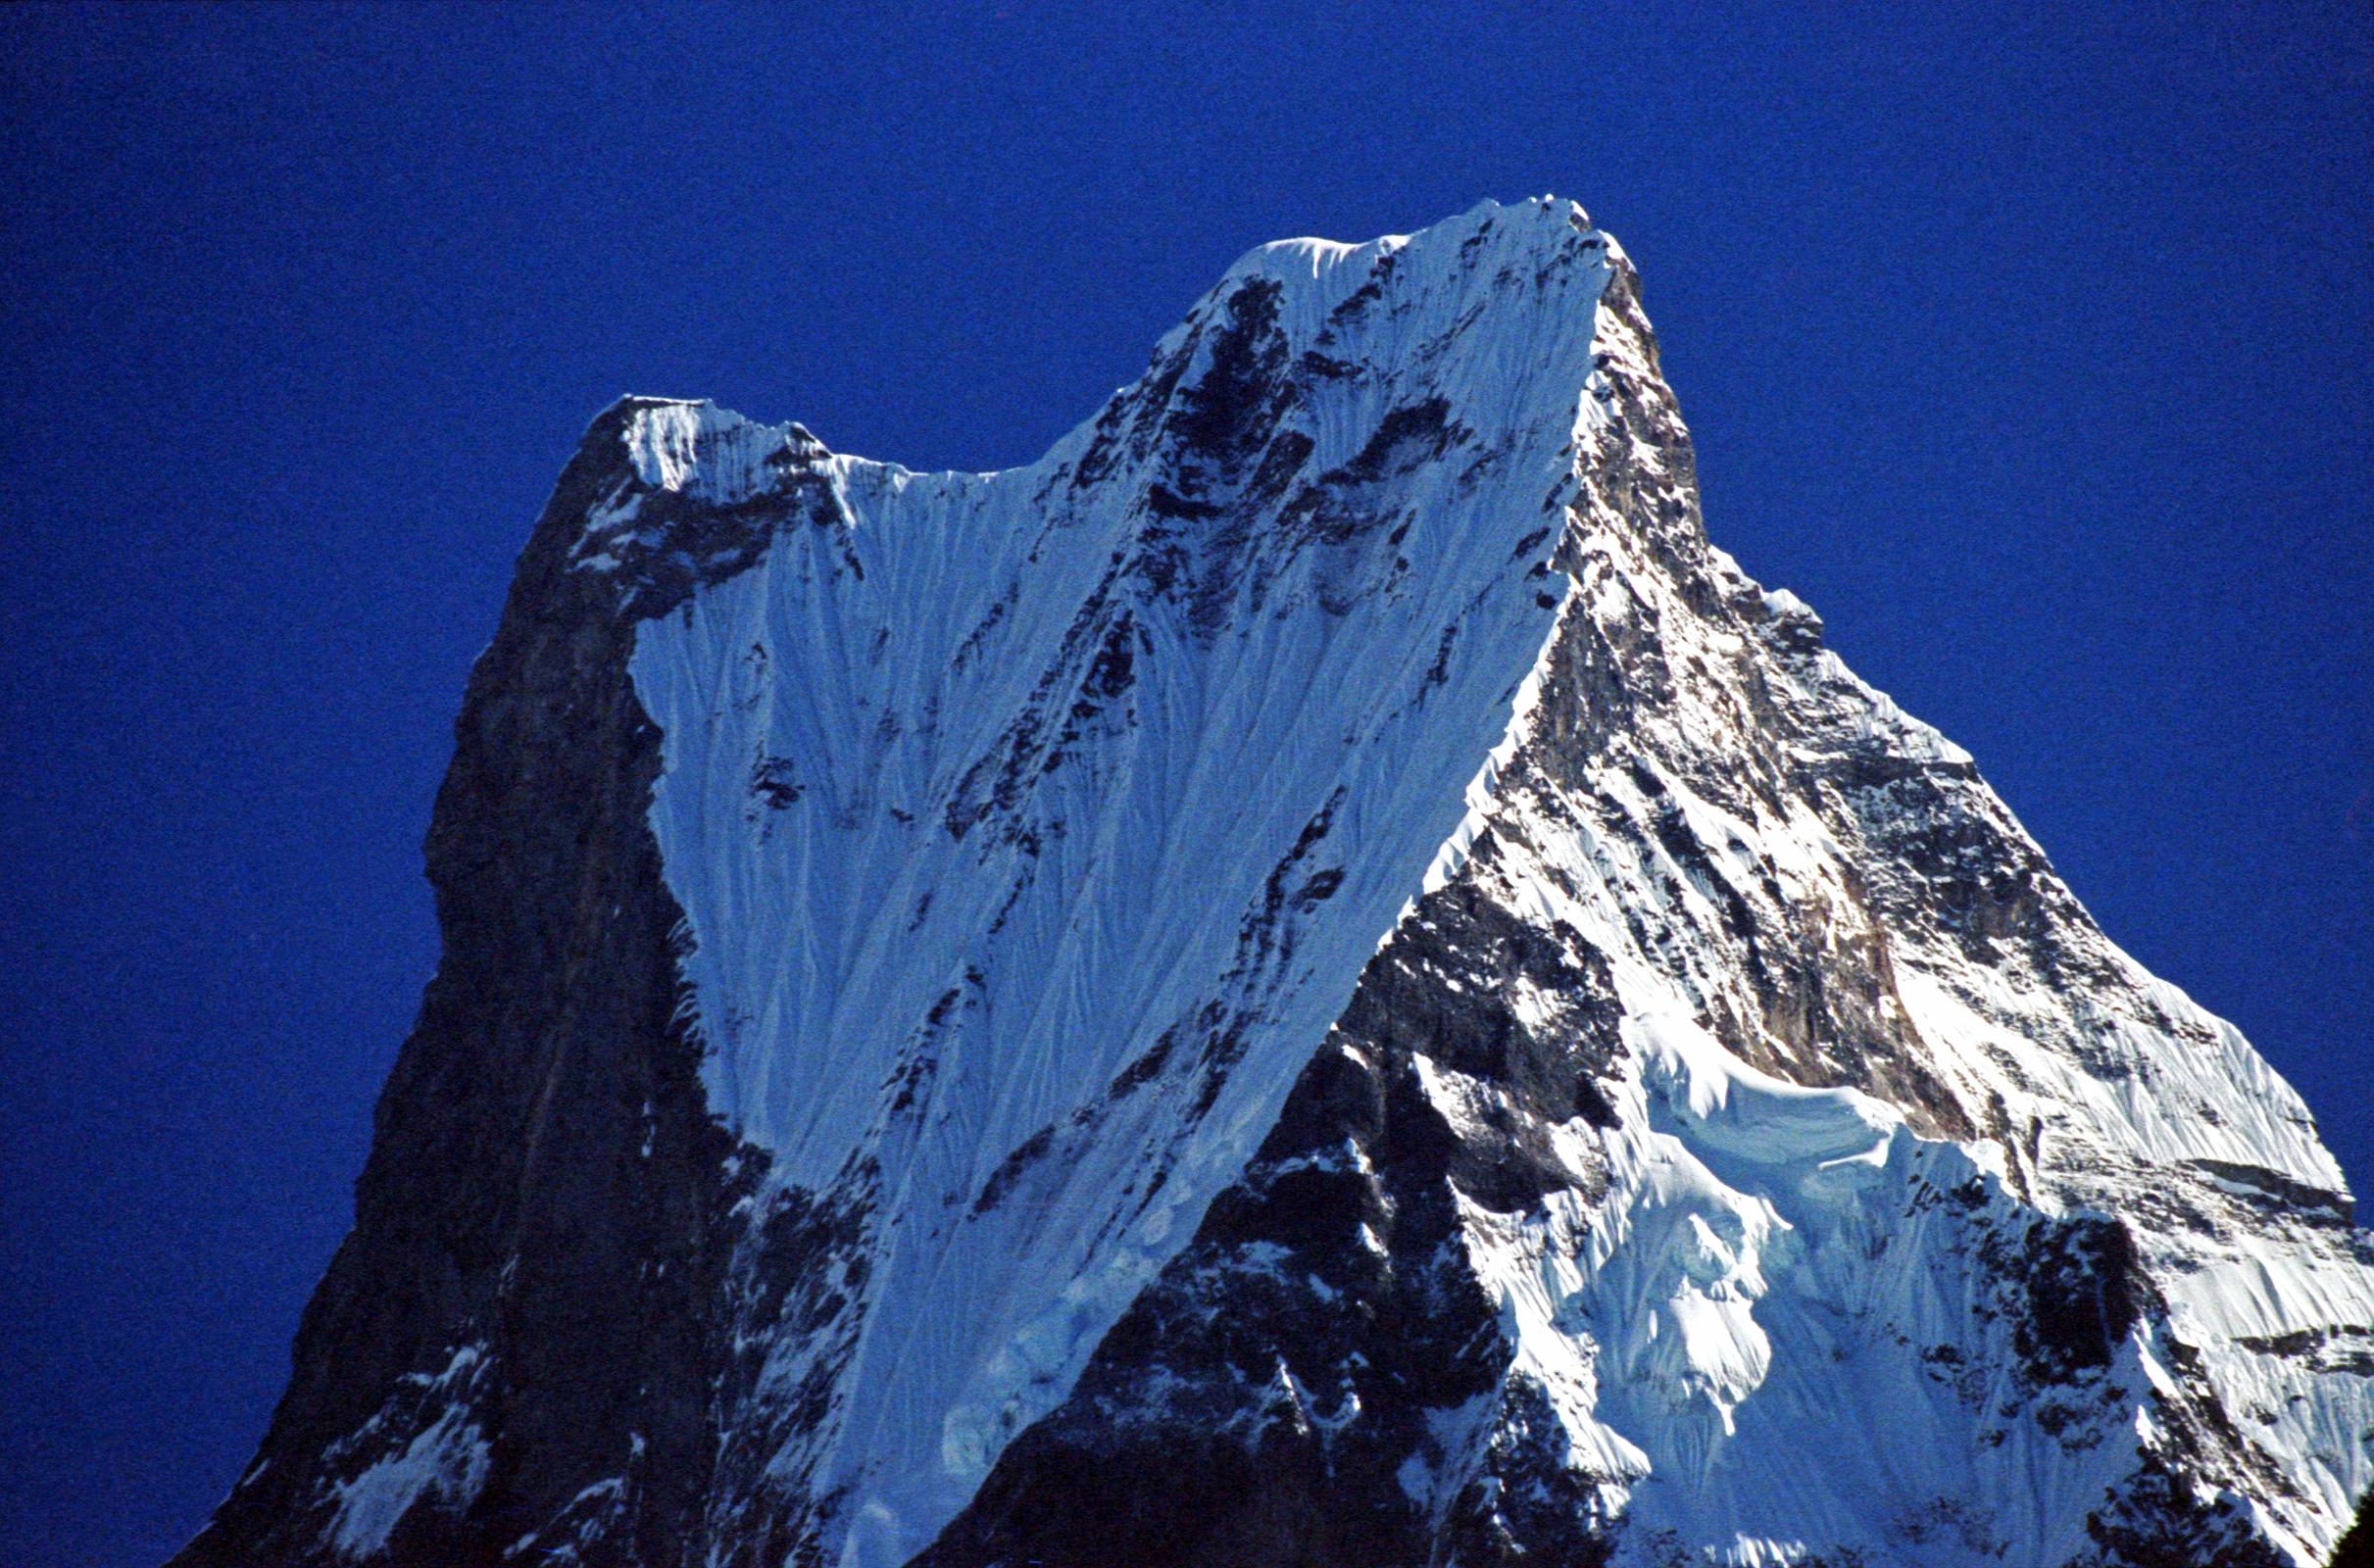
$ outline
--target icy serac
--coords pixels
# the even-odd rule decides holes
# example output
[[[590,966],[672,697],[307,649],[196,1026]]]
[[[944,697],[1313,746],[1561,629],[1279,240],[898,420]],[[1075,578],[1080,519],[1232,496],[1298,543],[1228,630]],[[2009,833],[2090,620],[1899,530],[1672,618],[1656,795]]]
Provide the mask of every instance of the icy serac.
[[[304,1320],[294,1378],[257,1461],[182,1563],[987,1564],[2317,1564],[2374,1480],[2374,1253],[2302,1103],[2238,1035],[2110,945],[1960,751],[1848,673],[1805,605],[1752,583],[1701,532],[1691,453],[1621,250],[1571,204],[1545,198],[1360,246],[1289,240],[1239,261],[1099,415],[1028,468],[918,475],[701,404],[628,398],[596,421],[530,541],[501,629],[473,675],[428,850],[447,951],[383,1101],[355,1228]]]

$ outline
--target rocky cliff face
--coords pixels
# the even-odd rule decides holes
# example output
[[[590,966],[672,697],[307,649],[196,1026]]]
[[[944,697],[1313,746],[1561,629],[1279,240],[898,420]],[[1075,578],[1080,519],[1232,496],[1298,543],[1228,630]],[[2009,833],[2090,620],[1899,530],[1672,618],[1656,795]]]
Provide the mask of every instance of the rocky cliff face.
[[[2302,1105],[2240,1037],[2112,947],[1959,751],[1853,677],[1803,604],[1751,583],[1702,533],[1689,446],[1621,251],[1569,204],[1543,200],[1359,247],[1288,241],[1242,260],[1102,412],[1033,466],[990,475],[911,474],[705,406],[630,398],[597,420],[531,538],[501,629],[473,676],[428,847],[446,951],[381,1105],[355,1227],[304,1319],[294,1378],[256,1463],[180,1563],[987,1564],[2286,1564],[2322,1562],[2374,1475],[2374,1255]]]

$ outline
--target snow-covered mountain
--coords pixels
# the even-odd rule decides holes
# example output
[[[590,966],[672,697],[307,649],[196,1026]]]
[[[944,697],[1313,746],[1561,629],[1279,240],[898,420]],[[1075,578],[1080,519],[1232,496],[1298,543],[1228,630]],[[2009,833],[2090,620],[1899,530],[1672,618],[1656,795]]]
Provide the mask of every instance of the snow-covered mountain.
[[[1146,373],[1034,466],[991,474],[915,474],[698,403],[628,398],[598,418],[532,534],[499,631],[472,677],[428,846],[445,954],[383,1099],[355,1226],[303,1321],[293,1380],[254,1466],[179,1563],[905,1564],[2300,1565],[2323,1561],[2374,1476],[2374,1250],[2301,1102],[2239,1035],[2111,945],[1960,751],[1848,672],[1803,603],[1751,582],[1702,532],[1690,448],[1621,250],[1572,204],[1545,198],[1359,246],[1297,239],[1250,253],[1157,348]]]

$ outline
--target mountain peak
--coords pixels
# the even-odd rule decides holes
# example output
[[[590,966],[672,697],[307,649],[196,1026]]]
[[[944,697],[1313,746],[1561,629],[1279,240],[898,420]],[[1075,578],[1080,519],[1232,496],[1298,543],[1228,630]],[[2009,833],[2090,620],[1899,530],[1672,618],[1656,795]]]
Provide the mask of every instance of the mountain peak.
[[[1961,751],[1847,671],[1801,602],[1754,584],[1701,532],[1692,450],[1622,255],[1572,204],[1543,198],[1353,247],[1299,239],[1250,252],[1158,347],[1146,372],[1034,465],[991,474],[913,474],[700,403],[629,398],[602,417],[558,491],[468,698],[429,848],[447,952],[384,1098],[355,1231],[317,1297],[265,1455],[183,1563],[785,1560],[857,1568],[1422,1562],[1921,1561],[1936,1568],[2259,1568],[2315,1561],[2374,1478],[2374,1265],[2303,1105],[2243,1039],[2111,945]]]
[[[1500,225],[1540,249],[1554,251],[1566,243],[1568,232],[1594,233],[1588,215],[1579,204],[1549,195],[1509,205],[1486,198],[1463,212],[1413,233],[1385,235],[1360,244],[1308,236],[1280,240],[1254,247],[1228,269],[1216,292],[1225,292],[1231,281],[1245,276],[1320,276],[1349,261],[1356,269],[1422,240],[1456,253],[1480,233]]]
[[[790,461],[811,462],[826,454],[820,443],[799,424],[765,425],[706,399],[690,400],[629,395],[618,400],[602,417],[618,425],[618,436],[641,484],[717,505],[731,505],[777,486],[779,470]]]

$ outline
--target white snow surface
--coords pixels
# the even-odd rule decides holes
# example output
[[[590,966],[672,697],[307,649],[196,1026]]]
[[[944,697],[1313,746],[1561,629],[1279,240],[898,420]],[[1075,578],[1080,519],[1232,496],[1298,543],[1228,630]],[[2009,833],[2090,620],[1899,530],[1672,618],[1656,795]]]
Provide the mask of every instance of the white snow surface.
[[[1857,925],[1866,895],[1888,901],[1902,808],[1882,785],[1783,800],[1716,788],[1759,702],[1786,712],[1802,761],[1871,751],[1922,771],[1989,830],[2028,843],[1959,752],[1819,652],[1781,654],[1760,639],[1811,613],[1687,537],[1679,547],[1726,607],[1709,612],[1595,476],[1627,449],[1644,484],[1685,482],[1605,412],[1608,376],[1657,383],[1645,337],[1603,299],[1621,253],[1568,203],[1480,208],[1410,237],[1265,245],[1235,265],[1113,407],[1165,406],[1206,373],[1234,301],[1272,285],[1284,348],[1353,368],[1284,418],[1314,444],[1304,473],[1352,468],[1391,415],[1439,397],[1464,445],[1345,485],[1408,527],[1333,540],[1270,534],[1189,548],[1183,574],[1210,594],[1151,591],[1143,571],[1177,541],[1149,508],[1172,442],[1140,451],[1083,424],[1033,466],[978,476],[820,458],[839,516],[784,526],[760,561],[640,628],[630,673],[666,740],[650,820],[688,928],[684,965],[712,1106],[793,1189],[868,1194],[873,1267],[813,1486],[847,1488],[837,1560],[851,1568],[904,1563],[963,1507],[1010,1440],[1063,1399],[1090,1351],[1242,1168],[1374,955],[1424,892],[1465,875],[1535,923],[1562,922],[1612,963],[1627,1055],[1618,1128],[1563,1127],[1579,1185],[1523,1217],[1465,1209],[1472,1262],[1503,1301],[1522,1377],[1540,1384],[1630,1543],[1746,1568],[1837,1546],[1938,1565],[2058,1561],[2083,1544],[2082,1518],[2158,1442],[2175,1335],[2295,1496],[2253,1499],[2270,1537],[2312,1562],[2374,1478],[2368,1379],[2267,1345],[2374,1326],[2374,1279],[2341,1230],[2266,1217],[2263,1182],[2343,1190],[2298,1098],[2241,1038],[2070,916],[2064,940],[2099,975],[2081,995],[2008,950],[1989,957],[1936,926]],[[2003,1135],[1954,1142],[1871,1093],[1792,1083],[1827,1070],[1776,1036],[1755,1066],[1717,1040],[1709,1015],[1759,1016],[1722,896],[1807,910],[1886,949],[1900,1016],[1957,1103]],[[2113,1436],[2071,1445],[2040,1418],[1972,1253],[1974,1230],[2095,1210],[2127,1216],[2170,1316],[2139,1324],[2091,1392]],[[1581,636],[1657,640],[1678,687],[1625,758],[1571,792],[1533,767],[1549,647]],[[642,410],[626,437],[642,485],[724,506],[766,495],[802,433],[689,403]],[[1459,1410],[1401,1476],[1422,1505],[1451,1497],[1491,1412]],[[1728,891],[1661,849],[1643,773],[1657,777]],[[341,1531],[377,1529],[379,1482],[356,1483]],[[1426,1064],[1427,1086],[1455,1122],[1474,1085]],[[1337,312],[1389,266],[1392,309]],[[437,1475],[467,1477],[451,1433],[429,1445]],[[790,1388],[814,1347],[784,1345],[772,1375]],[[633,495],[596,519],[606,538],[633,531]]]
[[[1448,462],[1417,466],[1391,488],[1409,532],[1289,551],[1256,537],[1215,639],[1199,639],[1180,601],[1133,591],[1153,475],[1124,471],[1075,490],[1064,479],[1095,439],[1084,425],[1035,465],[980,477],[832,459],[845,525],[781,533],[763,562],[641,629],[631,668],[638,695],[667,737],[651,820],[693,942],[687,958],[714,1107],[773,1156],[776,1180],[822,1191],[861,1151],[880,1161],[882,1246],[828,1483],[852,1488],[851,1564],[903,1563],[963,1505],[1010,1438],[1060,1402],[1092,1348],[1241,1168],[1399,913],[1473,808],[1567,582],[1531,573],[1556,539],[1554,496],[1570,492],[1607,247],[1568,203],[1478,210],[1419,236],[1352,247],[1294,240],[1251,253],[1157,351],[1158,363],[1194,344],[1184,385],[1201,378],[1228,299],[1271,279],[1289,356],[1317,348],[1332,312],[1392,256],[1402,308],[1338,324],[1326,350],[1372,372],[1291,419],[1314,444],[1307,473],[1352,464],[1393,412],[1438,396],[1493,462],[1471,484]],[[785,436],[691,405],[643,416],[630,442],[646,480],[713,500],[731,500]],[[1133,681],[1058,745],[1101,643],[1074,627],[1125,625]],[[1019,808],[954,837],[946,824],[1014,757]],[[1241,1022],[1243,1053],[1199,1116],[1197,1059],[1221,1020]],[[1048,1147],[994,1207],[973,1206],[1008,1155],[1050,1128]],[[752,805],[752,770],[779,757],[802,793],[781,810]],[[1107,1087],[1171,1033],[1176,1043],[1152,1083],[1113,1100]],[[927,1058],[912,1116],[890,1112],[903,1073]],[[1270,938],[1260,920],[1281,865],[1287,898]],[[1341,873],[1331,897],[1297,905],[1319,872]],[[1468,330],[1493,293],[1497,331]]]

